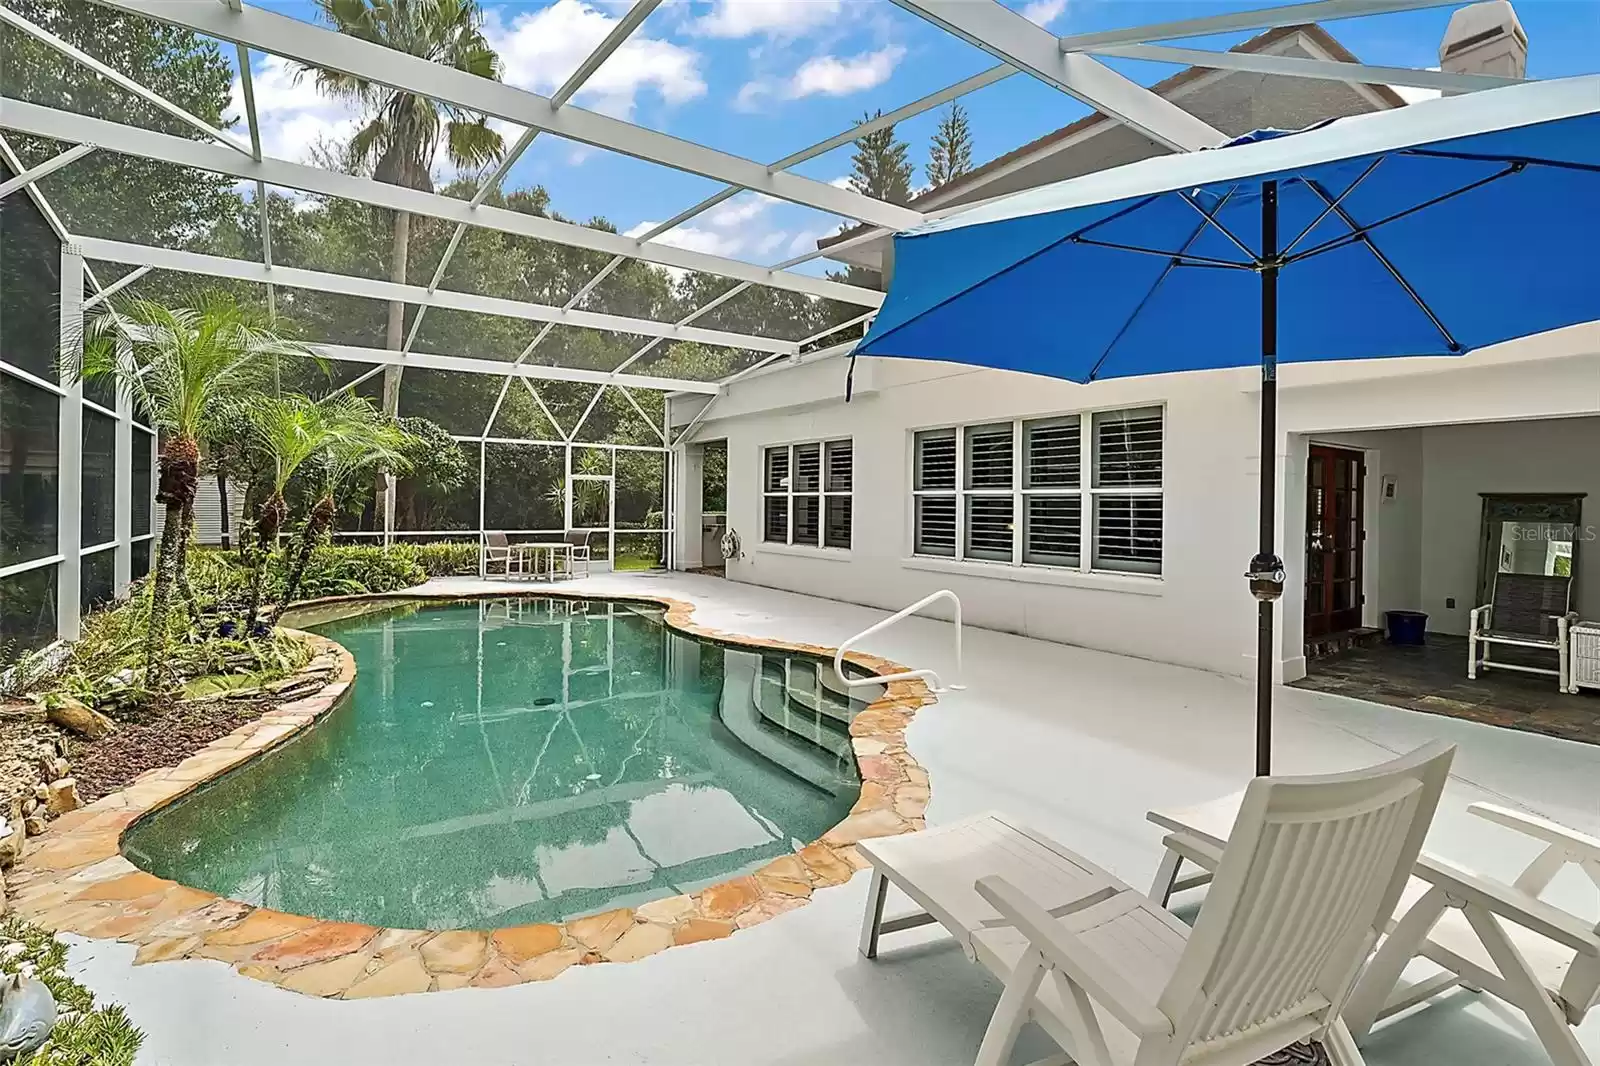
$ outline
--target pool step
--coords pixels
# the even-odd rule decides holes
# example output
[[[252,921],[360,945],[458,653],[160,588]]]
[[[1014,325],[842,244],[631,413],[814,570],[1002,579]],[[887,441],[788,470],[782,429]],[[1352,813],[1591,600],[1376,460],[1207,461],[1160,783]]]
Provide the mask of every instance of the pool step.
[[[728,650],[725,655],[725,675],[719,711],[720,720],[740,742],[764,758],[817,787],[835,794],[855,788],[853,751],[846,725],[827,716],[794,708],[782,694],[781,686],[773,686],[764,675],[762,655]]]

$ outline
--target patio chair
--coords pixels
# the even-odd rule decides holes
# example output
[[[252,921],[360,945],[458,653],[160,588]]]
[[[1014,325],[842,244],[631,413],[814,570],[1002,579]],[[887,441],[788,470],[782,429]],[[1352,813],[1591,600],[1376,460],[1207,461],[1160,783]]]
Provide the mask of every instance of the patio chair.
[[[1525,1014],[1555,1066],[1593,1066],[1572,1031],[1600,1001],[1600,928],[1539,898],[1566,864],[1577,865],[1600,889],[1600,840],[1550,822],[1493,804],[1471,804],[1469,812],[1543,842],[1544,849],[1511,885],[1423,854],[1401,900],[1403,911],[1360,978],[1343,1012],[1353,1038],[1362,1040],[1373,1024],[1459,986],[1492,994]],[[1174,831],[1164,841],[1168,851],[1150,896],[1164,905],[1171,893],[1208,883],[1218,867],[1240,797],[1236,794],[1186,811],[1149,813],[1149,821]],[[1402,986],[1401,973],[1416,956],[1430,960],[1444,971]],[[1184,861],[1195,864],[1201,871],[1179,878]]]
[[[485,532],[481,548],[481,561],[482,571],[485,576],[489,575],[494,564],[500,564],[502,574],[508,579],[515,573],[520,564],[520,553],[511,546],[505,533],[501,532]]]
[[[1476,679],[1479,670],[1503,669],[1558,677],[1560,691],[1571,691],[1569,627],[1578,617],[1570,611],[1571,577],[1564,575],[1500,573],[1495,575],[1491,603],[1473,609],[1470,613],[1468,679]],[[1491,649],[1496,645],[1554,651],[1559,664],[1556,669],[1491,659]]]
[[[1437,742],[1378,767],[1349,773],[1301,778],[1258,778],[1246,791],[1207,906],[1192,930],[1149,898],[1053,844],[1045,847],[1062,871],[1089,869],[1074,900],[1059,876],[1053,896],[1042,898],[982,864],[998,853],[1011,852],[1007,866],[1038,871],[1044,856],[998,840],[973,848],[943,831],[863,842],[856,846],[875,866],[867,930],[888,931],[927,921],[927,916],[881,922],[883,879],[893,880],[916,898],[932,900],[931,913],[968,944],[972,955],[1007,983],[977,1055],[977,1066],[1005,1066],[1024,1023],[1035,1020],[1080,1066],[1167,1066],[1203,1062],[1210,1066],[1245,1066],[1306,1039],[1320,1041],[1334,1066],[1359,1066],[1364,1061],[1339,1014],[1358,971],[1398,901],[1442,793],[1454,748]],[[961,885],[974,876],[973,890],[991,909],[986,917],[973,911]],[[921,851],[942,853],[945,861],[919,873],[908,883]]]
[[[568,530],[562,536],[567,548],[563,565],[567,576],[587,578],[590,574],[591,551],[589,546],[590,530]]]

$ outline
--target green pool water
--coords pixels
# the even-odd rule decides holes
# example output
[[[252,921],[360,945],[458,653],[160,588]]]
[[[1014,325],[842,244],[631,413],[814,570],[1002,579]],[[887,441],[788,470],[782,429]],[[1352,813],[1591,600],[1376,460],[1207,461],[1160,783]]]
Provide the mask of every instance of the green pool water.
[[[694,640],[665,628],[658,609],[619,603],[523,599],[449,604],[416,604],[319,627],[354,653],[359,672],[350,700],[308,733],[133,826],[123,849],[136,864],[160,876],[241,900],[294,913],[401,928],[485,928],[563,919],[687,891],[745,872],[815,839],[845,816],[860,790],[848,741],[848,720],[859,706],[823,685],[825,668],[809,660],[744,652]]]

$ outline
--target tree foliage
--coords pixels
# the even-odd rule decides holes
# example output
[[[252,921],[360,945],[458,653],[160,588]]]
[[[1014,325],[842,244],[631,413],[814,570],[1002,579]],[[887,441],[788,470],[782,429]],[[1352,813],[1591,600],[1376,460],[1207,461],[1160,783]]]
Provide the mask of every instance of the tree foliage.
[[[964,175],[972,169],[972,137],[966,111],[959,103],[953,103],[942,118],[931,139],[928,162],[925,169],[930,186],[936,188]]]
[[[896,137],[895,128],[892,124],[864,135],[856,140],[856,150],[852,157],[850,181],[851,188],[864,195],[896,204],[905,204],[911,199],[914,168],[908,157],[909,145]],[[872,121],[883,114],[881,110],[858,119],[858,126]]]

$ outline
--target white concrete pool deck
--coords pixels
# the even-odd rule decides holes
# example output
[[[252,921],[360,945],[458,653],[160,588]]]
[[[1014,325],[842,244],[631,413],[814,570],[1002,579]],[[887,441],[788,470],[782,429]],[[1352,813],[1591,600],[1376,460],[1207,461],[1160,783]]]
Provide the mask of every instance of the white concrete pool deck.
[[[196,960],[132,967],[132,946],[71,937],[73,970],[89,987],[124,1005],[148,1037],[139,1063],[205,1066],[425,1063],[702,1066],[968,1066],[999,993],[998,985],[928,929],[889,938],[877,963],[859,958],[855,944],[868,879],[863,874],[844,886],[818,892],[811,904],[728,939],[667,951],[636,963],[577,967],[546,983],[351,1002],[317,1000],[240,976],[222,963]],[[1199,802],[1242,787],[1252,769],[1252,688],[1244,680],[969,628],[964,691],[920,711],[907,734],[910,749],[931,775],[930,825],[992,808],[1010,811],[1143,888],[1160,858],[1160,835],[1143,817],[1147,808]],[[1488,873],[1511,878],[1535,851],[1511,833],[1465,815],[1467,803],[1485,799],[1517,805],[1588,832],[1600,832],[1600,748],[1295,689],[1278,690],[1276,771],[1317,772],[1370,764],[1437,737],[1458,743],[1455,773],[1428,844],[1431,851]],[[697,604],[696,622],[733,632],[834,646],[884,616],[879,611],[690,574],[621,574],[564,583],[561,592],[660,593]],[[1458,991],[1378,1027],[1364,1048],[1369,1066],[1543,1066],[1548,1062],[1521,1016],[1487,996]],[[918,667],[947,668],[952,660],[949,624],[916,618],[871,640],[864,649]],[[1595,914],[1594,890],[1575,878],[1556,883],[1560,900],[1582,914]],[[431,582],[424,592],[511,591],[505,582],[454,579]],[[1579,1035],[1590,1055],[1600,1061],[1600,1017],[1591,1017]]]

